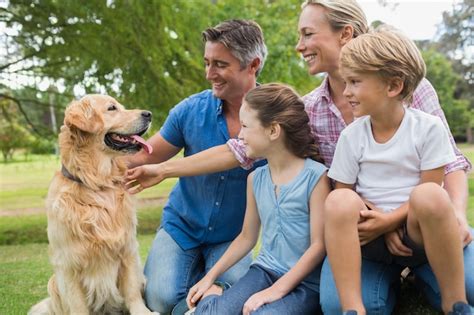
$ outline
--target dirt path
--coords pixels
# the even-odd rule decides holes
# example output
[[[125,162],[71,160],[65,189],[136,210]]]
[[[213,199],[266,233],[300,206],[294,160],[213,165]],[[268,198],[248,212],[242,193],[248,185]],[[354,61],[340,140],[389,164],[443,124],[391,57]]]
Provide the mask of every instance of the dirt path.
[[[26,208],[24,209],[0,209],[0,217],[7,217],[24,216],[40,214],[45,214],[46,212],[45,208]],[[158,197],[160,198],[155,198],[137,199],[136,204],[138,209],[147,207],[156,206],[163,206],[167,200],[167,197]]]

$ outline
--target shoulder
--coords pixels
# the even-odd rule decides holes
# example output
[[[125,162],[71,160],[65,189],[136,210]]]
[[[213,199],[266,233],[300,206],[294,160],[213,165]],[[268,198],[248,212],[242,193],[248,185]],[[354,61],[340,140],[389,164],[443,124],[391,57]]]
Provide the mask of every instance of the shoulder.
[[[418,109],[414,108],[407,108],[406,111],[406,115],[408,115],[408,119],[412,121],[413,124],[418,127],[422,129],[426,128],[427,125],[433,125],[442,124],[441,119],[438,117],[430,114]]]
[[[411,107],[419,109],[424,111],[430,113],[439,109],[439,100],[436,92],[434,88],[430,82],[425,78],[419,83],[413,94],[413,98],[412,100]]]
[[[310,158],[306,158],[306,168],[310,171],[320,173],[326,172],[327,168],[325,165]]]
[[[205,90],[198,93],[192,95],[184,99],[174,107],[177,108],[184,108],[192,106],[199,103],[199,104],[206,103],[212,104],[213,103],[218,103],[221,101],[218,99],[213,95],[211,90]]]
[[[345,128],[343,130],[340,135],[346,137],[350,137],[361,134],[361,133],[365,133],[367,125],[370,124],[370,116],[364,116],[356,119]]]
[[[325,77],[320,85],[316,88],[307,94],[302,97],[302,99],[304,103],[306,108],[316,106],[322,103],[322,98],[329,98],[329,89],[327,77]]]

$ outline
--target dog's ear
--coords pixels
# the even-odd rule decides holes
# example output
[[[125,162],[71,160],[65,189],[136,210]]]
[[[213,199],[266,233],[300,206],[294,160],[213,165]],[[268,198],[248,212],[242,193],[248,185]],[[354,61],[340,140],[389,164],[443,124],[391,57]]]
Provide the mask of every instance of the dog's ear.
[[[93,106],[90,99],[87,96],[78,101],[73,101],[67,108],[65,112],[64,124],[71,129],[75,128],[88,133],[96,133],[103,129],[104,125],[104,122],[102,117]]]

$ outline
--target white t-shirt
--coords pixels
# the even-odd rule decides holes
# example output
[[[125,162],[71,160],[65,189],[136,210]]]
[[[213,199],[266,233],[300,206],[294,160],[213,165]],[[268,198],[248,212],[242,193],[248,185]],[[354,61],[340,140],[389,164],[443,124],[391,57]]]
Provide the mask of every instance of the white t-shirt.
[[[377,143],[373,137],[369,115],[359,118],[343,130],[337,143],[335,154],[328,176],[336,181],[347,184],[355,184],[356,192],[379,208],[385,211],[391,211],[407,201],[413,188],[419,184],[421,171],[434,169],[445,165],[455,160],[455,156],[446,131],[440,118],[412,108],[407,108],[402,121],[398,129],[391,139],[385,143]]]

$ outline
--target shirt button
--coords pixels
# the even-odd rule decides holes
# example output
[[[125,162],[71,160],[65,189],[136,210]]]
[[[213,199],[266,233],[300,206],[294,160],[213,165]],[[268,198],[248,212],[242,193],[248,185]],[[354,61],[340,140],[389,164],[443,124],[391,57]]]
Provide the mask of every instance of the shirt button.
[[[208,228],[210,232],[211,231],[213,230],[213,227],[210,227]]]
[[[218,206],[219,206],[219,202],[215,202],[215,205]]]
[[[226,178],[223,176],[221,176],[220,179],[223,180]]]

